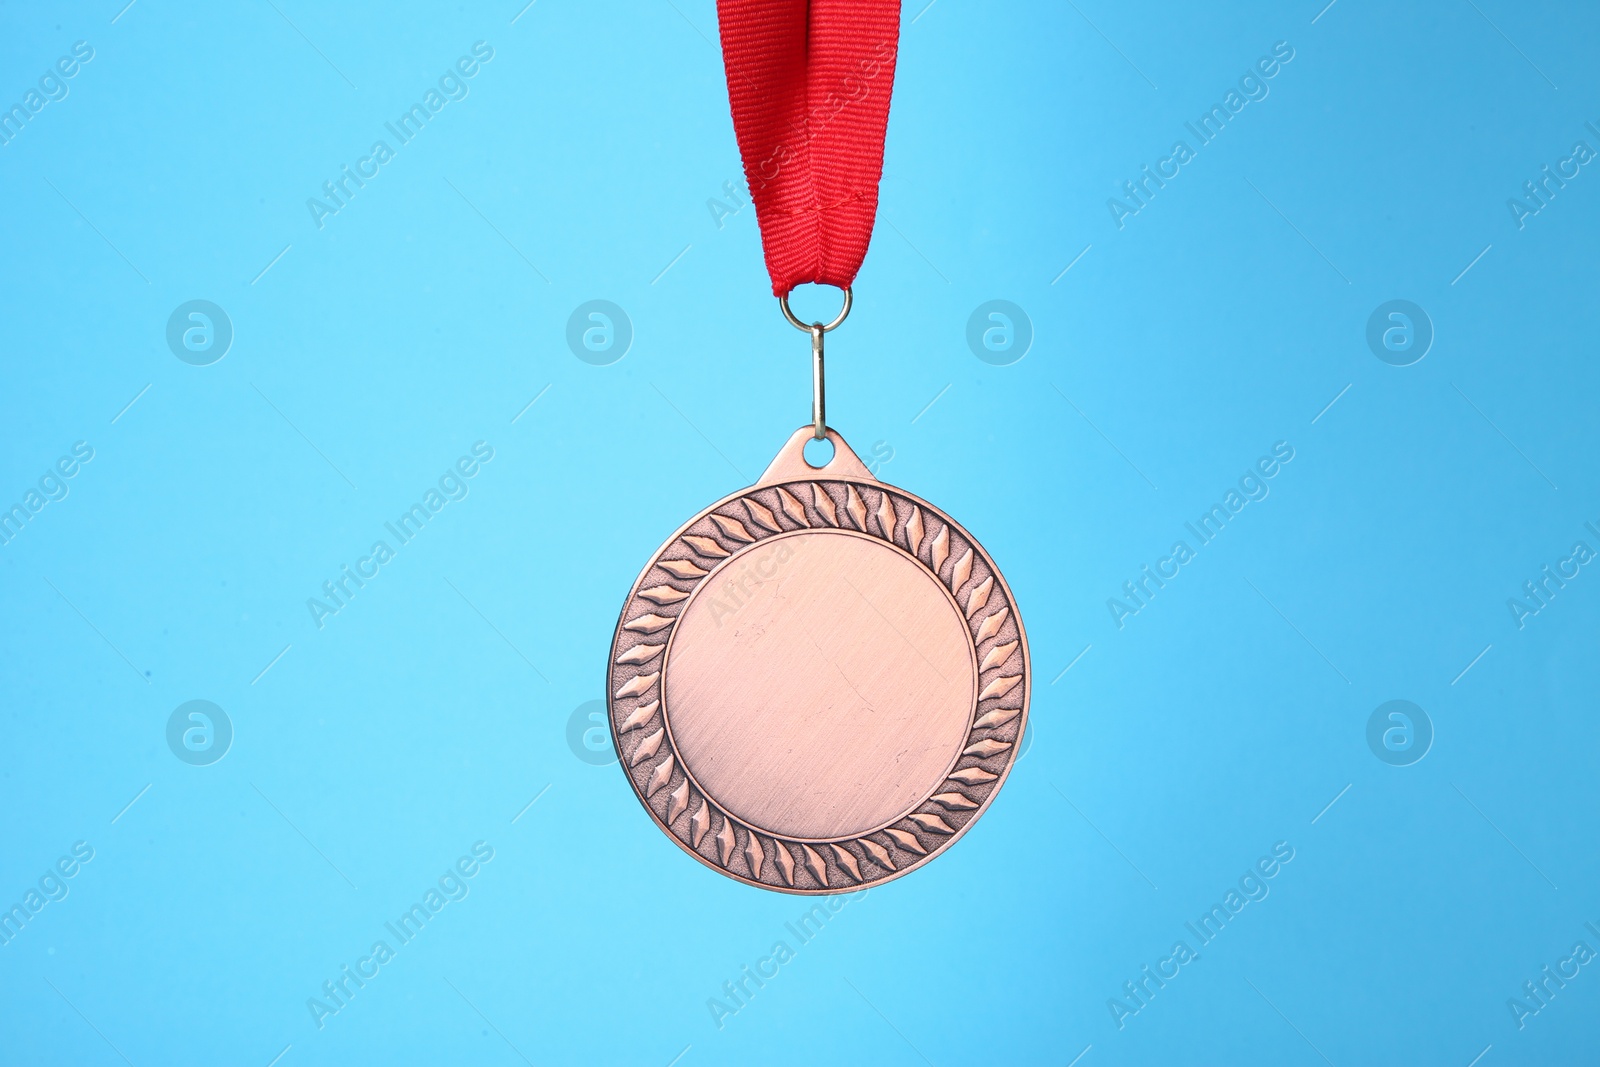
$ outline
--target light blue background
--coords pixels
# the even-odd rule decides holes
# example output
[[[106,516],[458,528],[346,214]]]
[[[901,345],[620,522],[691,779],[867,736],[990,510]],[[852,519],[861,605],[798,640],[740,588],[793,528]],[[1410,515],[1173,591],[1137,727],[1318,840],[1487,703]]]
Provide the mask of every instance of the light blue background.
[[[877,233],[849,324],[829,339],[831,420],[862,453],[893,451],[879,473],[958,516],[1004,568],[1028,624],[1035,672],[1032,746],[981,825],[931,866],[852,901],[803,947],[785,931],[811,903],[734,884],[685,857],[646,817],[615,767],[584,763],[565,741],[572,710],[600,696],[615,614],[640,565],[681,520],[754,478],[809,410],[806,344],[772,306],[750,208],[716,223],[706,203],[739,174],[710,0],[426,5],[110,3],[5,6],[0,99],[13,104],[79,39],[96,55],[0,154],[4,225],[0,499],[12,505],[78,440],[96,455],[0,554],[4,760],[0,904],[15,901],[77,840],[96,855],[0,953],[0,1060],[7,1064],[730,1063],[1003,1063],[1548,1064],[1590,1062],[1600,1049],[1600,967],[1587,966],[1520,1030],[1506,1002],[1600,923],[1594,782],[1600,577],[1587,568],[1519,630],[1506,602],[1600,521],[1594,409],[1598,177],[1587,167],[1519,230],[1505,202],[1600,122],[1599,15],[1578,5],[1504,3],[981,4],[956,0],[906,8]],[[1120,630],[1105,604],[1280,440],[1296,450],[1270,487]],[[478,840],[495,859],[322,1030],[305,1005]],[[305,604],[480,439],[495,458],[320,631]],[[495,58],[321,230],[305,204],[479,40]],[[1120,231],[1105,204],[1281,40],[1295,58]],[[1107,1005],[1280,840],[1296,858],[1121,1030]],[[1426,359],[1394,368],[1366,347],[1367,316],[1394,297],[1426,308],[1437,334]],[[1416,701],[1437,731],[1424,760],[1393,768],[1366,747],[1367,716],[1390,698]],[[966,347],[967,315],[990,298],[1026,308],[1036,337],[1020,363],[991,367]],[[236,337],[220,363],[191,367],[166,348],[167,316],[191,298],[225,307]],[[636,337],[620,363],[592,367],[566,347],[568,314],[596,297],[626,308]],[[167,716],[192,698],[223,706],[236,734],[220,763],[190,767],[166,747]],[[782,938],[798,955],[719,1030],[706,1003]]]

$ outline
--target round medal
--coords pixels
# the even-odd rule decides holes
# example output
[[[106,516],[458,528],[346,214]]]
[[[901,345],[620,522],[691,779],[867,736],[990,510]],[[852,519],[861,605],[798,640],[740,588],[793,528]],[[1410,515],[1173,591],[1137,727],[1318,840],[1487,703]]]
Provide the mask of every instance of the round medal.
[[[641,574],[624,604],[611,651],[608,689],[610,720],[620,764],[655,822],[685,850],[720,873],[763,888],[806,894],[845,892],[898,877],[944,851],[984,812],[1006,778],[1025,728],[1031,682],[1023,623],[999,569],[970,534],[930,503],[874,478],[834,430],[825,431],[836,451],[830,463],[815,469],[802,458],[812,427],[796,432],[757,484],[708,507],[667,540]]]

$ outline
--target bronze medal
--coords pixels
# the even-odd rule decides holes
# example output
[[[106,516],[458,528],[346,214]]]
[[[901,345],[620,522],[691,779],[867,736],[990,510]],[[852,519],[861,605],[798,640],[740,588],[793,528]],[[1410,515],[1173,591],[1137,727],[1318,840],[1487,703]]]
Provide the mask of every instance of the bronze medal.
[[[757,483],[704,509],[664,543],[640,575],[624,604],[611,651],[608,679],[609,716],[620,764],[651,818],[684,850],[723,874],[762,888],[805,894],[846,892],[904,875],[946,849],[986,810],[1013,765],[1026,723],[1031,680],[1025,632],[1009,588],[992,560],[968,532],[925,500],[875,479],[835,431],[824,431],[836,451],[830,463],[815,469],[802,456],[812,426],[796,432]]]

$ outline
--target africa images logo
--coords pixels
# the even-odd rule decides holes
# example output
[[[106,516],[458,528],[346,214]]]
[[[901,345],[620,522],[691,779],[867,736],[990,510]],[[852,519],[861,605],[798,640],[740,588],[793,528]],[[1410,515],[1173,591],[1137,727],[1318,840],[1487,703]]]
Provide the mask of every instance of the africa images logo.
[[[1405,767],[1418,762],[1428,754],[1434,740],[1434,729],[1431,719],[1425,710],[1411,701],[1397,699],[1385,702],[1373,711],[1369,717],[1366,729],[1367,746],[1379,760],[1392,766]]]
[[[1431,319],[1423,308],[1409,300],[1397,299],[1388,301],[1376,308],[1369,317],[1366,329],[1366,339],[1370,350],[1382,361],[1396,367],[1409,366],[1421,360],[1430,350],[1434,335]]]
[[[1157,960],[1155,967],[1144,963],[1136,977],[1125,982],[1121,993],[1107,999],[1107,1008],[1118,1030],[1125,1030],[1128,1020],[1150,1007],[1157,994],[1182,973],[1184,969],[1201,958],[1198,948],[1210,946],[1249,904],[1263,902],[1270,894],[1272,881],[1295,857],[1296,851],[1289,842],[1281,840],[1273,845],[1270,855],[1263,855],[1243,872],[1235,884],[1226,890],[1220,902],[1214,903],[1195,920],[1183,923],[1195,943],[1192,947],[1187,936],[1176,940],[1167,955]]]
[[[30,486],[23,494],[20,501],[7,508],[0,502],[0,545],[9,544],[49,503],[66,499],[70,492],[68,481],[77,475],[82,468],[94,458],[95,450],[85,441],[79,440],[72,446],[71,455],[61,455],[52,467],[47,467],[34,487]]]
[[[1153,571],[1150,564],[1143,564],[1139,576],[1124,583],[1121,596],[1108,597],[1105,605],[1118,630],[1125,628],[1127,618],[1137,615],[1150,606],[1157,593],[1180,574],[1182,568],[1196,558],[1198,549],[1210,544],[1250,503],[1264,501],[1271,493],[1269,482],[1295,457],[1295,449],[1286,441],[1280,440],[1274,444],[1270,455],[1263,455],[1240,476],[1236,488],[1230,486],[1222,495],[1220,503],[1214,503],[1194,521],[1183,524],[1196,542],[1193,548],[1183,538],[1175,541],[1168,553],[1155,561]]]
[[[396,142],[393,147],[383,139],[375,140],[367,155],[357,159],[353,172],[349,164],[342,164],[337,178],[323,182],[322,198],[310,197],[305,203],[316,229],[325,229],[326,218],[339,214],[370,181],[377,178],[382,168],[396,157],[398,147],[403,147],[421,133],[431,119],[442,111],[450,101],[464,100],[470,93],[469,81],[495,56],[495,50],[485,41],[480,40],[471,47],[472,57],[463,55],[437,79],[437,88],[431,87],[426,90],[421,101],[414,103],[393,121],[383,123]]]
[[[233,329],[231,320],[225,310],[213,302],[197,298],[181,304],[171,313],[166,328],[166,338],[169,349],[177,358],[193,366],[208,366],[221,360],[229,351],[233,338]]]
[[[1139,178],[1122,182],[1122,194],[1126,199],[1108,198],[1106,204],[1111,220],[1119,231],[1124,229],[1127,220],[1150,206],[1158,192],[1181,174],[1182,168],[1198,157],[1198,149],[1208,146],[1251,103],[1265,100],[1270,93],[1269,83],[1295,56],[1295,49],[1286,41],[1280,40],[1273,45],[1271,55],[1262,55],[1237,81],[1237,89],[1229,88],[1219,104],[1214,104],[1194,121],[1185,123],[1185,128],[1195,140],[1195,148],[1182,138],[1174,142],[1168,155],[1157,160],[1153,168],[1148,164],[1142,165]]]
[[[633,338],[633,329],[631,320],[623,308],[608,300],[594,299],[579,305],[571,314],[566,325],[566,338],[569,349],[582,361],[594,366],[607,366],[621,360],[629,351]]]
[[[384,527],[396,542],[392,548],[386,540],[375,540],[367,554],[356,559],[353,570],[350,564],[342,564],[339,575],[322,583],[323,598],[309,597],[305,603],[311,620],[319,630],[325,628],[325,620],[340,613],[370,581],[378,577],[383,567],[395,558],[398,548],[407,545],[420,534],[428,522],[440,513],[449,502],[465,500],[470,491],[470,482],[495,455],[494,447],[480,439],[471,447],[471,456],[463,455],[437,479],[437,488],[430,486],[420,498],[392,522],[385,522]]]
[[[7,109],[0,105],[0,145],[8,145],[36,115],[44,111],[48,104],[66,99],[70,91],[68,81],[77,75],[95,56],[95,48],[83,39],[72,44],[71,55],[60,56],[51,68],[47,68],[37,81],[37,89],[29,88],[23,95],[21,102],[12,105]]]
[[[411,943],[449,904],[465,900],[471,892],[472,881],[495,856],[494,847],[482,839],[471,845],[470,855],[464,854],[442,872],[434,884],[428,886],[417,900],[394,920],[383,922],[389,938],[376,939],[367,954],[356,959],[353,967],[347,963],[341,964],[335,977],[324,981],[320,993],[307,998],[306,1007],[318,1031],[325,1028],[327,1019],[347,1009],[360,991],[396,959],[400,949]]]
[[[221,760],[231,747],[233,728],[230,717],[219,705],[205,700],[192,700],[178,706],[169,717],[166,728],[166,739],[169,748],[178,759],[192,766],[207,766]]]
[[[566,725],[566,740],[570,751],[583,762],[592,766],[604,766],[617,762],[618,756],[613,744],[604,700],[589,700],[577,706],[569,716]]]
[[[1010,301],[997,299],[980,304],[969,317],[966,329],[966,337],[969,348],[980,360],[994,366],[1008,366],[1021,360],[1030,349],[1033,338],[1033,328],[1030,318],[1021,307]]]

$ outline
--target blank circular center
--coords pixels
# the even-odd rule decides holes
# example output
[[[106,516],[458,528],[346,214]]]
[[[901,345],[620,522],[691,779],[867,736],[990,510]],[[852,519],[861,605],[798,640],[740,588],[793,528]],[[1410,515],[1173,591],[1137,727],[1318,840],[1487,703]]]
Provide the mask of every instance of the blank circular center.
[[[743,821],[776,834],[807,840],[862,835],[909,810],[940,783],[966,741],[975,688],[975,665],[965,621],[931,571],[875,538],[842,531],[805,531],[767,539],[729,559],[698,586],[679,617],[664,664],[666,710],[675,747],[687,768],[718,804]]]

